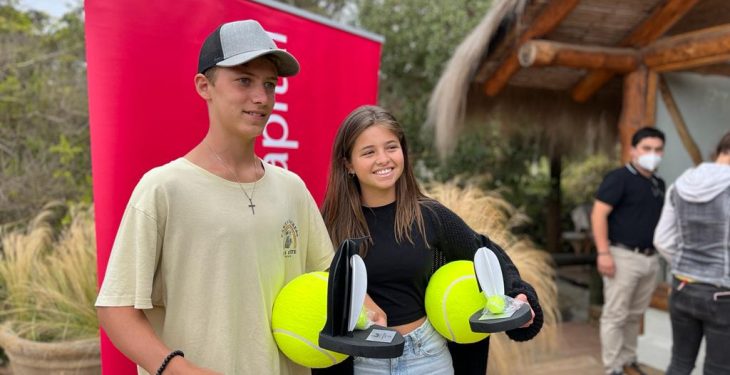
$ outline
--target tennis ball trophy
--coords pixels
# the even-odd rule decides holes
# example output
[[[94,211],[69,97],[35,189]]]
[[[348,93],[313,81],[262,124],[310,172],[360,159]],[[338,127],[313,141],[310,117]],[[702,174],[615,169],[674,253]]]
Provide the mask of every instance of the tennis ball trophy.
[[[366,328],[367,324],[362,323],[367,318],[362,315],[364,301],[367,289],[367,274],[365,264],[357,251],[364,238],[345,240],[340,246],[331,263],[329,273],[327,301],[327,319],[324,327],[319,336],[319,346],[325,349],[354,356],[374,358],[395,358],[402,355],[405,340],[398,332],[390,328],[372,325]],[[357,326],[365,329],[356,329]]]
[[[469,320],[470,327],[473,332],[492,333],[505,331],[518,328],[531,320],[531,310],[529,304],[504,295],[504,281],[499,261],[495,253],[486,247],[482,247],[475,253],[474,264],[475,272],[479,286],[486,299],[485,307],[474,313]]]

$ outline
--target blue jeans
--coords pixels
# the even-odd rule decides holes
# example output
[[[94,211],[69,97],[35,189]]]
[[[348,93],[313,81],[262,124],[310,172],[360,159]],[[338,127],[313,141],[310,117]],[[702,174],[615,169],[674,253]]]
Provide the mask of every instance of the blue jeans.
[[[703,335],[706,341],[706,353],[704,364],[703,375],[709,375],[730,374],[730,308],[730,296],[714,298],[715,293],[729,291],[706,284],[691,283],[686,284],[678,291],[679,281],[675,279],[670,299],[670,313],[673,341],[671,362],[665,375],[681,375],[690,374],[694,366]]]
[[[451,356],[448,350],[446,341],[431,325],[427,319],[422,325],[404,336],[405,342],[403,354],[399,357],[392,359],[383,359],[359,357],[354,358],[354,375],[382,375],[386,374],[399,375],[420,375],[424,374],[435,375],[454,375]]]

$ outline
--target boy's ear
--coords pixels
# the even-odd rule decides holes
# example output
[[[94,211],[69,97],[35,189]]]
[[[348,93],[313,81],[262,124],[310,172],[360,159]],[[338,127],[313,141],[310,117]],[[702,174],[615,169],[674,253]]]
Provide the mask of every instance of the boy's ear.
[[[210,100],[210,94],[209,90],[212,85],[206,76],[200,73],[197,73],[194,78],[194,82],[197,93],[205,100]]]

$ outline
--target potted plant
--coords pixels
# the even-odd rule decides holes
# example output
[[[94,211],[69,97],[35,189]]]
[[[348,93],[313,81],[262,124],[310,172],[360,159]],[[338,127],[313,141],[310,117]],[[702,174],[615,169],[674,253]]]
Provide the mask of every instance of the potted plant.
[[[76,206],[66,209],[65,205],[55,203],[46,206],[25,230],[16,230],[3,236],[0,263],[0,280],[3,286],[0,343],[9,358],[13,375],[101,374],[97,317],[93,306],[96,294],[96,256],[93,212],[90,207]]]

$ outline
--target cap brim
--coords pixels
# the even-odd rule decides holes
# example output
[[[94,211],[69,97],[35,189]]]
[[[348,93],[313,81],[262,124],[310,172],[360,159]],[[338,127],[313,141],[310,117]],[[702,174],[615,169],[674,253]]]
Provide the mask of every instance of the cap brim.
[[[231,67],[243,64],[262,56],[270,55],[274,57],[274,62],[276,66],[278,75],[283,77],[292,76],[298,73],[300,69],[298,61],[290,54],[284,50],[278,49],[267,49],[261,50],[247,52],[232,56],[224,60],[217,63],[216,66],[227,67]]]

